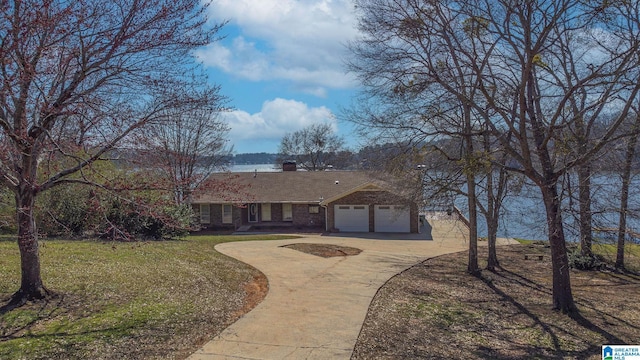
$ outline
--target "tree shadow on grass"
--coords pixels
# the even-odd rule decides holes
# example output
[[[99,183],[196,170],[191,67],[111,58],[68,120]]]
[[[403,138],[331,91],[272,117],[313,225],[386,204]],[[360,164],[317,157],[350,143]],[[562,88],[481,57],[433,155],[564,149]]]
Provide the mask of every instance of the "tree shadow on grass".
[[[90,308],[86,308],[87,299],[79,295],[66,295],[40,302],[30,302],[19,308],[11,307],[6,304],[0,308],[0,346],[0,358],[11,357],[17,353],[26,358],[43,358],[68,359],[93,358],[100,354],[107,358],[128,358],[132,359],[153,358],[173,358],[172,353],[176,348],[175,344],[167,346],[164,342],[175,335],[167,330],[166,324],[147,323],[143,321],[132,321],[127,318],[109,318],[109,321],[96,321],[94,315],[100,317],[109,306],[90,304]],[[125,339],[118,347],[112,347],[111,339]],[[196,349],[187,348],[187,355]]]
[[[32,316],[31,319],[11,329],[9,324],[7,329],[0,328],[0,340],[4,340],[12,338],[17,334],[29,329],[33,327],[37,322],[48,319],[58,315],[63,308],[63,304],[65,299],[64,295],[52,294],[46,298],[34,303],[30,302],[14,301],[14,298],[9,298],[6,304],[0,307],[0,317],[10,312],[24,307],[29,305],[30,309],[35,311],[35,316]]]
[[[13,302],[10,297],[9,299],[5,300],[2,301],[6,303],[6,304],[2,306],[0,306],[0,316],[1,316],[21,306],[20,305],[20,304]]]
[[[506,278],[509,276],[509,280],[516,283],[521,286],[526,287],[532,290],[544,293],[550,296],[553,294],[547,287],[532,280],[515,272],[509,270],[500,265],[495,267],[501,271],[491,271],[494,275]]]
[[[479,279],[492,291],[504,301],[508,302],[513,306],[522,314],[529,318],[547,334],[551,340],[552,346],[552,350],[560,359],[569,356],[580,358],[585,358],[599,352],[600,345],[590,345],[585,349],[573,351],[562,347],[562,341],[557,334],[557,330],[564,330],[555,328],[553,324],[547,323],[523,304],[501,289],[497,287],[491,279],[484,276],[480,275]],[[583,328],[588,331],[597,333],[605,339],[607,344],[624,344],[625,342],[617,336],[611,333],[590,321],[576,310],[576,312],[566,315]],[[506,273],[515,276],[511,280],[515,280],[519,285],[540,291],[545,287],[521,275],[502,269]],[[478,353],[483,357],[495,359],[507,359],[510,357],[501,357],[490,348],[483,349],[481,346]],[[531,345],[526,349],[529,354],[543,354],[547,348]]]
[[[511,296],[496,286],[491,279],[482,275],[478,278],[482,281],[495,293],[499,296],[502,300],[507,302],[514,306],[518,311],[533,320],[535,324],[541,327],[543,331],[549,335],[552,341],[554,350],[557,351],[561,351],[561,347],[559,339],[551,327],[546,323],[541,320],[537,315],[533,313],[525,306],[519,302]]]

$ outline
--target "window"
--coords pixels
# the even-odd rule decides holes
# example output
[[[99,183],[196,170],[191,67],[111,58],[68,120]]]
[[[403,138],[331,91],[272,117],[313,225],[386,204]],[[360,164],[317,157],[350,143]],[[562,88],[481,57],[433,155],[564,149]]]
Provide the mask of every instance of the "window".
[[[309,213],[314,214],[318,214],[319,212],[319,208],[321,208],[317,205],[309,205]]]
[[[233,222],[232,209],[232,205],[230,204],[223,204],[222,207],[222,223],[225,224],[230,224]]]
[[[282,203],[282,215],[283,221],[292,221],[292,204],[288,203],[284,203],[283,205]]]
[[[354,209],[357,210],[364,210],[365,208],[365,206],[354,206]]]
[[[200,223],[203,224],[209,224],[211,223],[210,218],[210,205],[208,204],[200,204]]]
[[[262,204],[261,205],[261,209],[262,221],[270,221],[272,220],[271,215],[271,204],[269,203],[264,203]]]

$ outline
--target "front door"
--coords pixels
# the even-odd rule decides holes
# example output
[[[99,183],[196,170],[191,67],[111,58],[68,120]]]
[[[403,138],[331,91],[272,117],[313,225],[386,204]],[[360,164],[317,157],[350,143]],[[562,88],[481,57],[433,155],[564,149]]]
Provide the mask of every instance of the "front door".
[[[258,222],[258,204],[256,203],[250,203],[248,207],[248,221],[251,222]]]

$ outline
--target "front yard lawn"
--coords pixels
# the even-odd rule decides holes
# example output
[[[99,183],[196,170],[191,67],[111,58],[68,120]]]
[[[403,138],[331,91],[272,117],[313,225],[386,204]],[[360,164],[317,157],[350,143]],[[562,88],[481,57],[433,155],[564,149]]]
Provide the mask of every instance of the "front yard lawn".
[[[225,256],[214,250],[216,244],[229,241],[281,239],[290,237],[264,235],[260,236],[194,236],[174,241],[121,243],[117,242],[50,240],[41,241],[41,253],[43,280],[46,286],[58,294],[46,304],[32,304],[0,314],[0,359],[150,359],[185,358],[249,310],[267,294],[266,281],[261,273],[247,265]],[[20,280],[18,247],[14,239],[2,239],[0,243],[0,305],[4,305],[13,292],[18,289]]]

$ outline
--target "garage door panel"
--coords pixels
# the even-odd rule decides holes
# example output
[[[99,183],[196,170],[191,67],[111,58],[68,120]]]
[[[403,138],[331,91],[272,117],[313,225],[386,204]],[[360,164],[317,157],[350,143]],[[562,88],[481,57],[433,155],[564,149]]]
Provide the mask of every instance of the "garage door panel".
[[[407,207],[398,205],[376,205],[374,209],[375,232],[399,232],[406,233],[410,232],[410,212]]]
[[[335,227],[342,232],[369,232],[369,209],[368,205],[335,205],[334,211],[335,221]]]

